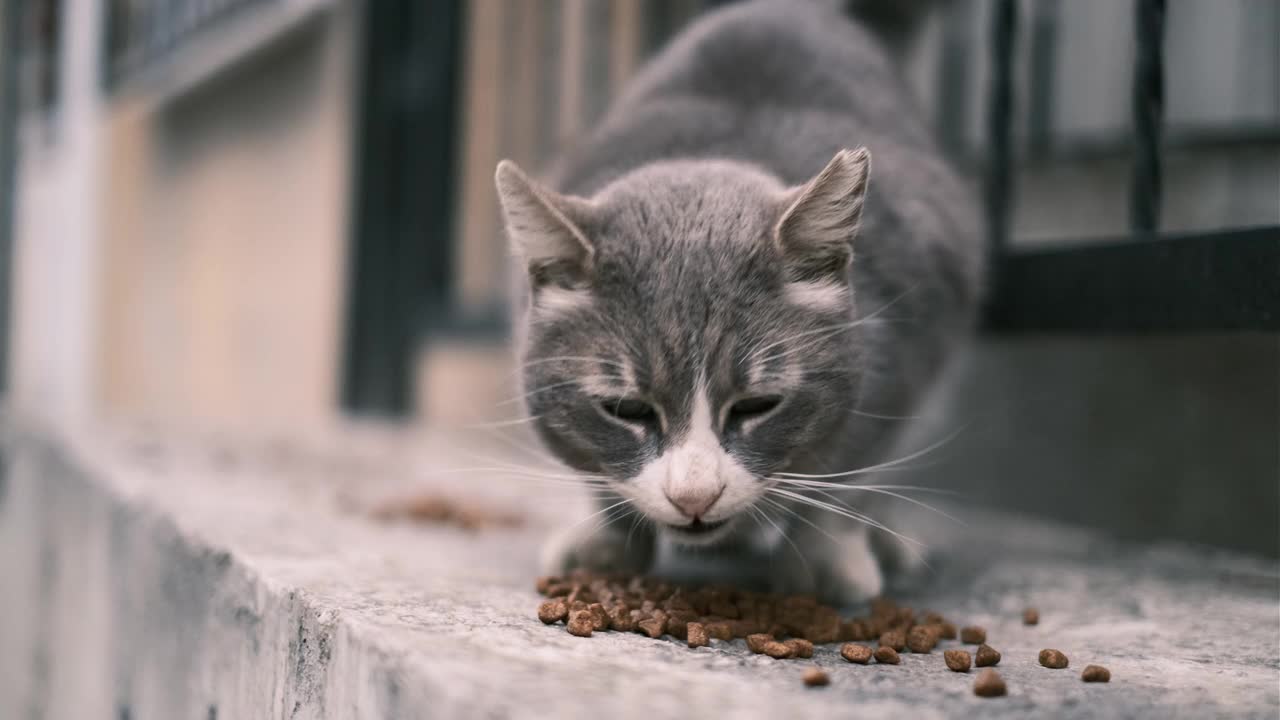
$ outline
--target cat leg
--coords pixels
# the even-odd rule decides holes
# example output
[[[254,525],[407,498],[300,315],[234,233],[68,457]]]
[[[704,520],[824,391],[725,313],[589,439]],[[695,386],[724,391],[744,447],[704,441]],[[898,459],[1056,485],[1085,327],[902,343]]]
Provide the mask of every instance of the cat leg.
[[[578,523],[554,533],[543,545],[540,562],[543,574],[560,575],[579,569],[595,572],[626,573],[646,573],[652,565],[656,554],[656,541],[652,526],[634,514],[628,515],[628,505],[605,510],[601,515]],[[606,494],[597,501],[598,508],[602,510],[620,501],[616,495]]]
[[[884,579],[871,542],[867,525],[845,520],[833,521],[829,514],[801,506],[792,509],[797,513],[786,530],[787,537],[776,546],[770,573],[771,585],[774,592],[814,594],[823,602],[838,607],[858,604],[880,594],[884,585]]]

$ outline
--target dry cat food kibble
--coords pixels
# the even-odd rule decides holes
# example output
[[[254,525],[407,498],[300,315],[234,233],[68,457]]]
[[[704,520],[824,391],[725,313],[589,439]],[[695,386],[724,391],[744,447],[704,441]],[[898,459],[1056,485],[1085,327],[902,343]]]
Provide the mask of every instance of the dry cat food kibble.
[[[986,632],[984,628],[976,626],[968,626],[960,629],[960,641],[966,644],[980,644],[986,642]]]
[[[814,650],[814,644],[806,639],[792,638],[784,642],[793,649],[793,657],[800,658],[812,658]]]
[[[990,646],[984,643],[979,646],[975,655],[975,665],[978,667],[985,667],[997,665],[1000,661],[1001,657],[1000,653]]]
[[[563,598],[555,598],[541,603],[538,609],[538,618],[545,624],[553,624],[564,620],[568,617],[569,609],[568,603]]]
[[[816,667],[812,667],[805,670],[803,677],[803,682],[805,686],[812,687],[825,686],[829,684],[830,679],[827,673],[820,668]]]
[[[594,626],[590,613],[586,610],[579,610],[570,614],[567,624],[567,629],[570,634],[580,637],[592,637]]]
[[[872,649],[864,645],[853,643],[847,643],[841,646],[840,652],[843,658],[852,663],[863,664],[867,664],[870,660],[873,653]]]
[[[1039,663],[1046,668],[1057,669],[1062,669],[1068,667],[1069,662],[1067,656],[1061,652],[1055,649],[1045,649],[1039,652]]]
[[[750,634],[746,638],[746,642],[748,647],[751,652],[759,654],[764,652],[764,647],[769,643],[774,641],[774,636],[763,633]]]
[[[875,650],[874,657],[877,663],[896,665],[900,663],[900,658],[897,652],[892,647],[886,646],[881,646]]]
[[[706,628],[703,624],[695,622],[691,622],[687,624],[687,643],[689,648],[703,647],[709,645],[709,636]]]
[[[954,649],[944,651],[944,658],[946,666],[951,670],[955,672],[968,672],[971,666],[971,659],[970,655],[967,651]]]
[[[1026,608],[1023,613],[1023,622],[1025,625],[1032,626],[1037,625],[1039,621],[1039,613],[1037,608]]]
[[[1110,679],[1110,671],[1105,667],[1091,664],[1086,666],[1083,671],[1081,677],[1084,682],[1096,682],[1107,683]]]
[[[973,688],[975,694],[982,697],[995,697],[1007,695],[1007,688],[1005,683],[999,674],[995,670],[987,669],[981,672],[976,679]]]
[[[905,649],[906,645],[906,634],[900,630],[894,630],[882,634],[879,638],[878,642],[881,647],[889,647],[897,651],[901,651]]]
[[[939,637],[942,639],[953,640],[957,638],[958,634],[956,626],[950,622],[945,621],[939,624]]]
[[[772,641],[765,644],[762,650],[763,654],[767,655],[775,659],[785,659],[794,657],[795,651],[793,647],[784,642]]]
[[[914,653],[930,653],[936,645],[937,639],[935,632],[931,627],[918,625],[912,628],[907,635],[906,644],[909,649]]]

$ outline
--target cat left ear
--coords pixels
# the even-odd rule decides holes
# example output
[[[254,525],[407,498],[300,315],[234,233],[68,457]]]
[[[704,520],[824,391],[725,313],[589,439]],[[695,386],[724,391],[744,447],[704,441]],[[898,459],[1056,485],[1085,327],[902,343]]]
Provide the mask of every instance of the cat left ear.
[[[571,196],[561,195],[536,184],[512,161],[502,160],[497,167],[495,180],[507,230],[514,251],[526,264],[534,289],[549,283],[571,287],[583,284],[590,269],[595,250],[580,226],[591,219],[593,207],[590,201]]]
[[[854,150],[841,150],[814,179],[788,193],[785,210],[775,229],[775,238],[781,248],[791,281],[820,281],[837,279],[843,281],[853,253],[852,243],[857,231],[867,190],[870,167],[870,154],[865,147]]]

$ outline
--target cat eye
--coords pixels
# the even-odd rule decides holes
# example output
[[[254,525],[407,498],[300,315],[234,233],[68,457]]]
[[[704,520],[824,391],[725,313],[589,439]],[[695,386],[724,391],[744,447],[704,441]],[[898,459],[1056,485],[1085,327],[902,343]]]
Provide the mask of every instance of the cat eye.
[[[739,422],[764,416],[777,407],[781,403],[782,397],[775,395],[765,395],[744,398],[735,402],[729,409],[729,420]]]
[[[640,399],[626,398],[601,399],[600,404],[601,409],[609,415],[625,422],[636,423],[649,423],[657,420],[657,413],[654,406]]]

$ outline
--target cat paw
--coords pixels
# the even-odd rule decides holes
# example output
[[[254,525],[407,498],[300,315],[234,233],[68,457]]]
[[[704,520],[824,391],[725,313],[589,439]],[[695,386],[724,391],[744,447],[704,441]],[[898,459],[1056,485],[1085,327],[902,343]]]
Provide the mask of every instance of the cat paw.
[[[859,535],[856,540],[840,544],[837,550],[829,559],[829,564],[819,594],[821,600],[832,606],[841,607],[859,604],[880,595],[884,587],[884,577],[876,556],[864,535]]]
[[[594,531],[576,527],[558,532],[547,540],[542,549],[540,565],[543,573],[549,575],[564,575],[574,570],[632,574],[643,574],[651,568],[655,553],[653,534],[638,529],[631,534],[609,530]]]

